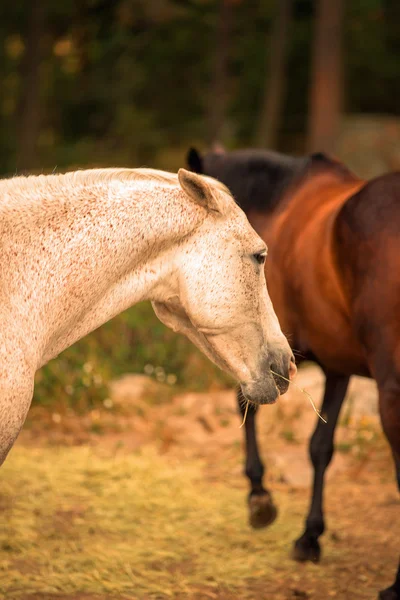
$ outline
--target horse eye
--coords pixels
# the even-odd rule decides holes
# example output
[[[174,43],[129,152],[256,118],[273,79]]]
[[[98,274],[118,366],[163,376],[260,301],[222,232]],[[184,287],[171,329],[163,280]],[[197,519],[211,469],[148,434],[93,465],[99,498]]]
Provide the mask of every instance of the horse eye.
[[[255,253],[253,256],[257,263],[261,265],[265,263],[266,257],[266,253],[264,252],[258,252],[260,253]]]

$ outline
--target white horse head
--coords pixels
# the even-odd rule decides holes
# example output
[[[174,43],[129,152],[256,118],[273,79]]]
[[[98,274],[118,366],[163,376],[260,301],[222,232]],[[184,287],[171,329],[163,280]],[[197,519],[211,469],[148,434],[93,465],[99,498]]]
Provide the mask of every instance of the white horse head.
[[[267,293],[263,265],[267,249],[224,186],[217,181],[182,170],[176,175],[150,170],[102,169],[60,175],[16,178],[0,182],[0,249],[2,260],[0,279],[0,313],[2,325],[0,335],[0,464],[8,453],[23,423],[31,402],[35,371],[70,345],[114,316],[141,300],[151,300],[159,318],[170,327],[185,334],[213,361],[240,381],[245,397],[257,403],[273,402],[288,386],[279,379],[275,381],[272,371],[287,378],[294,374],[291,349],[281,331]]]
[[[287,341],[282,332],[267,292],[264,271],[264,265],[267,252],[266,245],[251,227],[243,212],[233,200],[227,188],[215,180],[181,169],[179,173],[179,181],[183,189],[192,200],[204,208],[206,215],[200,226],[186,239],[180,243],[173,259],[176,266],[173,277],[169,280],[160,297],[153,301],[155,311],[160,320],[174,330],[182,332],[200,348],[213,362],[239,380],[245,397],[257,403],[270,403],[275,401],[280,392],[286,391],[288,383],[284,380],[293,377],[295,372],[294,359]]]

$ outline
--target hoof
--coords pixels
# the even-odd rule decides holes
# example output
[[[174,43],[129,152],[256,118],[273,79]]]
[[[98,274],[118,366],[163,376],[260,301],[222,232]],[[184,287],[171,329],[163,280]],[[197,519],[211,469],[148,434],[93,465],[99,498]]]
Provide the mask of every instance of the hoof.
[[[260,494],[251,494],[249,498],[249,524],[255,529],[267,527],[275,521],[278,513],[277,509],[272,500],[271,495],[267,492]]]
[[[310,561],[316,563],[320,562],[321,554],[321,549],[318,540],[313,538],[308,538],[304,533],[294,544],[292,552],[292,558],[297,561],[302,562]]]
[[[400,593],[396,591],[395,587],[393,586],[392,586],[380,592],[378,598],[380,600],[400,600]]]

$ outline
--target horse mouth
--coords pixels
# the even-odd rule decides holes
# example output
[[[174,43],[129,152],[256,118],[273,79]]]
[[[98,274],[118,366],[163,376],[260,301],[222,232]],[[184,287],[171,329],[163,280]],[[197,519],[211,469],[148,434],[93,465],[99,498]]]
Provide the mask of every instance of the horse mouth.
[[[267,380],[267,384],[258,382],[254,382],[248,383],[244,382],[240,384],[244,398],[253,405],[262,405],[275,404],[280,396],[281,394],[280,390],[274,378],[272,377]]]
[[[276,395],[272,396],[265,397],[261,400],[259,404],[262,405],[270,405],[275,404],[278,400],[281,394],[279,387],[275,384],[274,388],[275,394]]]

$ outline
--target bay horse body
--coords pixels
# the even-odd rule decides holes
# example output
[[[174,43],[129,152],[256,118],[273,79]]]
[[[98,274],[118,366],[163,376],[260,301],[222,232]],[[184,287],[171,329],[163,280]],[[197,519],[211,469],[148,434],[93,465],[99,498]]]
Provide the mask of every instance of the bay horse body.
[[[303,534],[294,544],[294,559],[319,561],[321,551],[318,539],[324,531],[323,498],[324,475],[333,455],[335,429],[350,377],[354,375],[373,377],[378,385],[381,422],[393,453],[397,482],[400,487],[400,173],[389,174],[369,181],[361,180],[340,163],[322,154],[298,159],[266,151],[248,150],[229,152],[211,152],[201,156],[194,148],[188,153],[188,164],[192,170],[210,175],[227,185],[257,231],[270,248],[265,270],[270,295],[281,325],[292,346],[302,357],[315,361],[322,368],[326,378],[324,399],[321,410],[328,420],[326,425],[319,420],[310,441],[310,455],[314,470],[312,499]],[[274,520],[277,513],[270,494],[263,486],[264,468],[259,456],[255,428],[255,411],[251,406],[246,423],[246,474],[250,480],[250,521],[254,527],[266,526]],[[394,585],[380,593],[381,600],[400,600],[400,567]]]
[[[287,376],[294,373],[289,346],[281,331],[267,292],[263,267],[266,247],[224,186],[218,182],[182,169],[177,175],[153,170],[102,169],[47,176],[11,178],[0,182],[0,317],[0,464],[4,461],[22,426],[31,402],[35,371],[70,345],[114,316],[141,300],[150,299],[158,317],[170,327],[185,334],[212,360],[240,381],[245,394],[254,402],[273,402],[285,388],[275,383],[270,367]]]

